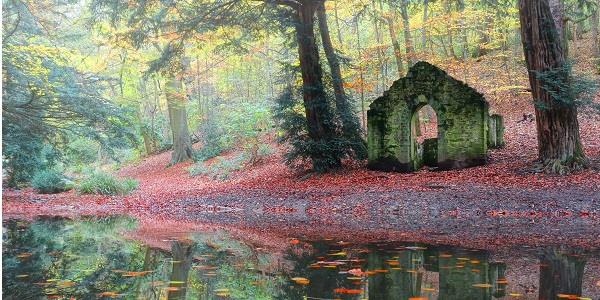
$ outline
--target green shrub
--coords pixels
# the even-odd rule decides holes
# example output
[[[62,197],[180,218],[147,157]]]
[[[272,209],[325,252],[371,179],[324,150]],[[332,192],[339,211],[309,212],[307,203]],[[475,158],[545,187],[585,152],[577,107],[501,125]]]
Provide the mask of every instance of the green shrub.
[[[36,172],[33,176],[31,181],[31,185],[37,192],[45,194],[49,194],[62,192],[71,189],[68,185],[67,179],[60,172],[50,169]]]
[[[188,168],[188,170],[191,176],[204,175],[214,179],[223,180],[227,179],[232,171],[240,170],[243,167],[247,160],[247,156],[244,152],[240,154],[230,158],[224,158],[220,157],[213,163],[209,165],[205,162],[200,162],[193,165]]]
[[[76,188],[79,193],[84,194],[97,194],[112,195],[119,194],[121,195],[126,194],[137,188],[138,182],[131,178],[119,178],[108,173],[96,171],[80,181]]]

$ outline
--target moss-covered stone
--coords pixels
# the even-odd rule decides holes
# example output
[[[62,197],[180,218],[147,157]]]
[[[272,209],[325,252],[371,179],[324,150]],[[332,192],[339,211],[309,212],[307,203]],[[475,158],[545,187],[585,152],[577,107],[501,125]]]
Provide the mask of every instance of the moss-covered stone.
[[[504,145],[504,141],[503,136],[504,132],[503,117],[497,114],[493,114],[489,116],[488,127],[488,147],[493,148],[500,148]]]
[[[368,113],[368,143],[369,167],[377,170],[408,172],[416,170],[422,165],[414,135],[411,129],[416,114],[420,108],[428,104],[435,110],[438,119],[437,164],[439,169],[461,168],[484,164],[486,160],[488,124],[488,104],[482,95],[472,88],[448,75],[442,70],[426,62],[418,62],[409,71],[407,76],[394,82],[391,88],[371,104]]]

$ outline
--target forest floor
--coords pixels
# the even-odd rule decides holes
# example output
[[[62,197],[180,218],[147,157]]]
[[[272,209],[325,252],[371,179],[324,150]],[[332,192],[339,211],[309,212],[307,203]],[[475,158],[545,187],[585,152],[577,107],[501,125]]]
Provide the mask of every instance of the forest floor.
[[[207,223],[238,228],[247,236],[270,230],[289,236],[302,232],[304,236],[330,234],[349,239],[399,237],[410,240],[433,240],[446,243],[471,241],[473,248],[500,243],[542,243],[568,241],[572,244],[600,247],[600,133],[600,115],[582,110],[579,115],[581,137],[585,153],[593,164],[590,169],[563,176],[529,172],[537,153],[535,121],[522,121],[524,113],[534,113],[530,95],[522,92],[527,85],[525,68],[508,71],[496,66],[497,60],[492,57],[462,67],[444,66],[451,75],[466,81],[484,94],[490,103],[492,111],[504,115],[506,147],[489,151],[488,165],[459,170],[443,171],[422,170],[412,173],[389,173],[367,170],[362,162],[354,164],[337,172],[326,174],[299,173],[292,171],[282,163],[283,148],[276,146],[277,151],[256,164],[231,173],[227,179],[222,181],[204,176],[190,176],[187,169],[193,163],[187,162],[168,167],[170,152],[154,155],[121,169],[117,174],[136,178],[140,184],[137,190],[125,196],[78,195],[74,191],[52,195],[38,195],[30,189],[3,191],[3,212],[5,217],[33,217],[39,215],[129,214],[138,217],[145,226],[139,230],[158,231],[157,222],[185,230]],[[583,53],[578,62],[582,70],[590,70],[589,63]],[[234,150],[222,156],[226,157],[237,155]],[[594,96],[600,102],[600,92]]]

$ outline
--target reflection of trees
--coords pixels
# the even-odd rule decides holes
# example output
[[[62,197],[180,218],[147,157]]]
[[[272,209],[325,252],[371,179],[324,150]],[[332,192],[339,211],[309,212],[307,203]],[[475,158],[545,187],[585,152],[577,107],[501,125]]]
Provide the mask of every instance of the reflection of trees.
[[[38,299],[53,295],[81,299],[95,299],[99,293],[110,291],[116,294],[130,294],[134,292],[133,288],[135,279],[126,277],[114,271],[138,267],[142,260],[143,255],[140,245],[134,242],[122,240],[119,231],[132,225],[131,219],[119,217],[107,217],[75,221],[58,218],[44,218],[24,226],[18,225],[19,221],[7,221],[3,252],[3,294],[6,299]]]
[[[498,272],[490,272],[489,253],[486,251],[474,251],[465,249],[453,248],[441,248],[438,253],[439,273],[439,299],[455,300],[483,300],[492,298],[492,288],[497,279],[490,276],[494,275]]]
[[[585,260],[579,251],[559,246],[544,249],[540,258],[540,281],[539,300],[551,300],[558,299],[561,293],[565,298],[567,294],[570,300],[581,296],[582,292],[583,277],[585,264]]]
[[[172,252],[173,266],[170,278],[168,294],[167,298],[170,300],[184,300],[186,295],[188,279],[188,275],[192,264],[192,257],[194,245],[191,241],[187,240],[172,241]]]
[[[421,289],[424,271],[423,267],[424,257],[424,251],[421,249],[408,249],[400,251],[389,252],[383,249],[371,248],[367,260],[368,272],[376,272],[368,277],[368,281],[369,299],[407,299],[411,297],[417,297],[421,295]]]

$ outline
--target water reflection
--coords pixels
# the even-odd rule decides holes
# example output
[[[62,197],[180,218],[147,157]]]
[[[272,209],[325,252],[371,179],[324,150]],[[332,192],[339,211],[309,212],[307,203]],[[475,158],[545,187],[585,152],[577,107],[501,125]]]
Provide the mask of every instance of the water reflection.
[[[296,239],[283,241],[288,245],[283,253],[261,250],[245,240],[232,238],[226,231],[194,232],[182,237],[161,239],[161,246],[150,246],[137,240],[124,238],[123,232],[136,228],[135,220],[125,217],[70,219],[46,218],[30,222],[11,220],[3,223],[3,296],[7,299],[80,299],[114,298],[125,299],[427,299],[463,300],[503,298],[543,299],[590,299],[597,290],[599,257],[591,252],[561,246],[511,251],[506,256],[488,251],[440,245],[394,242],[374,242],[366,244],[353,244],[338,240],[302,241]]]

